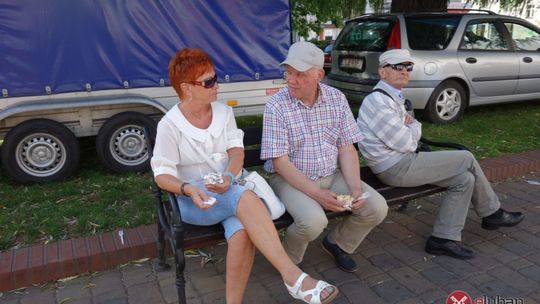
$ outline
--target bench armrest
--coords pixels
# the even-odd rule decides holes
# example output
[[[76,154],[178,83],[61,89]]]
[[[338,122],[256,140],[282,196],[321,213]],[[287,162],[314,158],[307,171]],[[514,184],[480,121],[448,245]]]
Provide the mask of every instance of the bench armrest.
[[[421,137],[420,142],[420,143],[425,144],[431,146],[440,147],[451,148],[459,150],[464,150],[469,151],[471,150],[467,147],[463,145],[455,143],[445,142],[440,142],[432,141],[424,137]]]

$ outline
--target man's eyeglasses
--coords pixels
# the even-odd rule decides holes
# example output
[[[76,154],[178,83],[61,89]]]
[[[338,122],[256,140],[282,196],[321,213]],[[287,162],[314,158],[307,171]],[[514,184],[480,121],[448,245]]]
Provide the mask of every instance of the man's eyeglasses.
[[[202,81],[198,81],[188,82],[192,84],[201,86],[208,89],[209,88],[213,88],[217,82],[218,78],[216,73],[214,76],[208,79]]]
[[[412,63],[400,63],[396,64],[388,64],[383,67],[390,67],[394,70],[399,71],[403,71],[401,70],[405,69],[409,72],[411,72],[413,69],[414,64]]]

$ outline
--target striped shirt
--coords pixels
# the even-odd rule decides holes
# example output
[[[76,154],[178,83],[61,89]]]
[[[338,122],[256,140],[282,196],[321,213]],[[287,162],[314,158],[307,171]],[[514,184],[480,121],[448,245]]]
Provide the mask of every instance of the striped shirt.
[[[360,129],[365,138],[363,141],[358,143],[359,148],[368,165],[374,173],[380,173],[388,169],[395,164],[407,153],[414,153],[417,147],[417,143],[421,136],[421,124],[416,120],[412,123],[408,125],[405,124],[405,118],[406,112],[403,98],[397,96],[400,92],[383,81],[379,81],[375,88],[379,88],[389,93],[393,98],[388,97],[382,93],[376,92],[369,95],[364,99],[360,108],[357,122]]]
[[[363,139],[345,97],[340,91],[324,84],[319,84],[319,95],[312,108],[307,107],[299,100],[291,96],[288,88],[283,88],[270,98],[266,105],[263,120],[263,131],[261,149],[261,159],[267,160],[264,166],[265,171],[272,173],[276,172],[271,159],[287,155],[292,163],[312,181],[333,174],[337,167],[339,147],[355,143]]]

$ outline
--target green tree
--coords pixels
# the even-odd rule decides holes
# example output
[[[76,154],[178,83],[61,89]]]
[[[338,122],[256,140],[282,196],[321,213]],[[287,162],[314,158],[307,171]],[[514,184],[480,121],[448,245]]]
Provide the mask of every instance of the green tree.
[[[382,9],[385,0],[291,0],[292,22],[293,29],[302,37],[306,38],[310,30],[319,33],[323,24],[330,21],[336,26],[341,27],[346,19],[363,14],[368,3],[377,11]],[[448,0],[392,0],[391,12],[435,11],[445,11],[447,6]],[[502,9],[510,10],[515,9],[520,10],[533,0],[502,0],[498,1],[492,0],[470,0],[469,3],[485,6],[491,3],[499,3]]]

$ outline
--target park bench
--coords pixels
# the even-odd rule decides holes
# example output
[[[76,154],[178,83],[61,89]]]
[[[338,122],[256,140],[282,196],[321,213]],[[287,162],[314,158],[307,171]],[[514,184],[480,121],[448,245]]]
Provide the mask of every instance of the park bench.
[[[204,247],[224,241],[224,230],[220,224],[209,226],[199,226],[182,223],[181,214],[177,204],[175,195],[169,192],[160,189],[154,182],[153,188],[158,216],[158,261],[155,265],[156,271],[170,270],[170,265],[166,263],[165,254],[165,239],[170,240],[170,246],[175,260],[176,276],[176,285],[180,303],[186,303],[185,292],[185,280],[184,276],[185,260],[184,253],[185,249]],[[384,184],[365,166],[360,168],[362,180],[379,192],[386,200],[389,206],[401,204],[400,209],[405,209],[408,201],[444,191],[445,188],[433,185],[425,185],[417,187],[393,187]],[[262,135],[262,127],[244,128],[244,138],[245,154],[244,167],[252,169],[263,165],[264,161],[260,159],[260,147]],[[463,150],[468,148],[458,144],[435,142],[422,138],[421,142],[424,150],[428,150],[430,146],[446,147]],[[278,219],[273,220],[277,230],[287,227],[293,222],[290,214],[286,213]],[[154,139],[154,134],[150,134],[145,128],[145,135],[149,144],[149,154],[151,155]],[[327,212],[327,217],[331,219],[347,213],[347,212]]]

